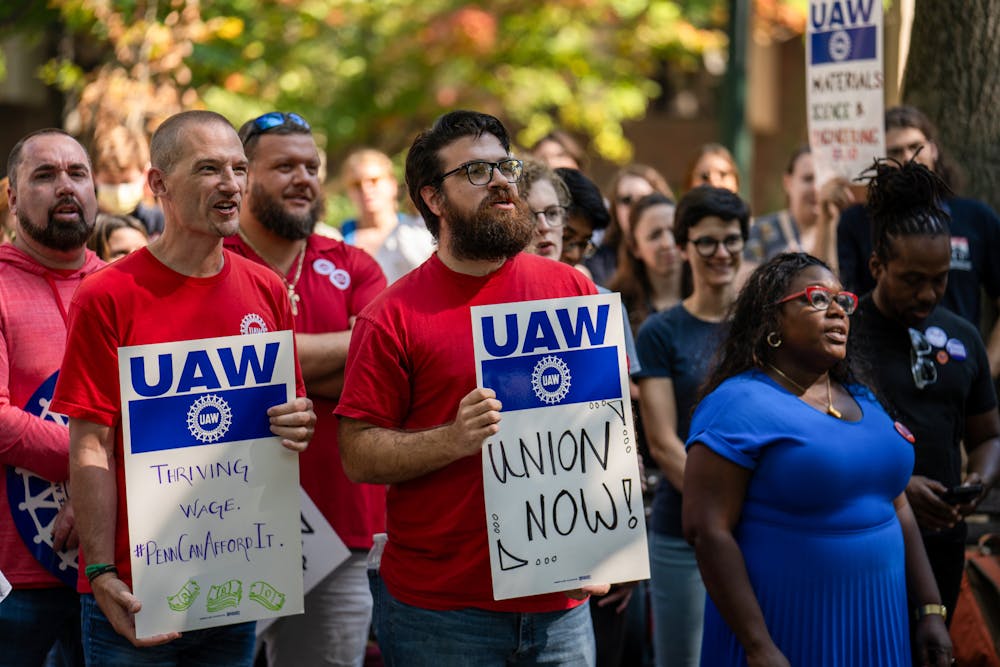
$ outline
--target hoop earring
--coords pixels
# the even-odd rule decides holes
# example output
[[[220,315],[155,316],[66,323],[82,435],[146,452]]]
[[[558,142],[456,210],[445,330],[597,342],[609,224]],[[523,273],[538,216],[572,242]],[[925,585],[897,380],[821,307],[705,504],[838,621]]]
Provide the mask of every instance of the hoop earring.
[[[782,340],[779,333],[775,331],[769,332],[766,337],[766,341],[769,346],[773,348],[777,348],[780,347],[783,341]]]

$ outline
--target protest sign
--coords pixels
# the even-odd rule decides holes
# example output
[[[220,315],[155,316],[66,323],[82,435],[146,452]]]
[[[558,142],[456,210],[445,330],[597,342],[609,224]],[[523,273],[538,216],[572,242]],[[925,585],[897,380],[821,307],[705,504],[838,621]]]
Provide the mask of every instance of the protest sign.
[[[574,589],[590,583],[612,583],[649,578],[643,507],[623,341],[623,321],[619,294],[602,295],[472,307],[474,344],[478,386],[494,389],[502,405],[500,431],[483,445],[482,466],[494,596],[495,600]]]
[[[333,529],[304,489],[300,487],[302,556],[303,590],[306,595],[324,578],[350,557],[350,551]],[[262,634],[272,623],[275,618],[259,619],[256,629],[258,635]]]
[[[880,0],[810,0],[807,30],[806,81],[809,142],[815,165],[817,186],[821,186],[833,177],[838,176],[851,180],[872,165],[874,159],[885,155],[884,123],[883,14]]]
[[[303,612],[303,601],[298,468],[298,455],[281,446],[280,439],[271,434],[266,409],[295,398],[294,348],[291,331],[119,348],[119,371],[122,399],[122,422],[133,588],[143,607],[135,617],[137,637],[217,626]]]

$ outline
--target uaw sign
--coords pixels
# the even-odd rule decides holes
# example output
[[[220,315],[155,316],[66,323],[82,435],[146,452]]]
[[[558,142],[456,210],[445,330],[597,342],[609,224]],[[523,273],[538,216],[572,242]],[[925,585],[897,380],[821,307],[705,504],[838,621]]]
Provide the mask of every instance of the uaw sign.
[[[882,8],[880,0],[810,0],[807,30],[806,83],[809,142],[815,165],[816,182],[820,186],[836,175],[852,180],[870,166],[875,158],[884,156],[884,80],[883,67]]]
[[[166,632],[190,630],[300,613],[304,610],[297,454],[285,449],[270,431],[267,409],[295,398],[294,348],[291,331],[268,333],[119,348],[119,372],[123,411],[122,422],[133,588],[143,607],[135,617],[137,636],[144,637]]]
[[[472,312],[478,386],[494,389],[503,406],[499,432],[484,444],[482,458],[487,527],[495,600],[574,589],[589,583],[613,583],[648,578],[649,572],[643,508],[623,340],[623,318],[618,294],[474,307]]]

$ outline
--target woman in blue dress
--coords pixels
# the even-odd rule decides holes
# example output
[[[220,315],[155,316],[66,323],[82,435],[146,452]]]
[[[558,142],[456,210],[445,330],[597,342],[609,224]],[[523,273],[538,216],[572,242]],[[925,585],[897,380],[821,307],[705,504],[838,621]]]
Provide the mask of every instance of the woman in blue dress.
[[[858,382],[845,354],[850,318],[858,298],[844,290],[826,265],[808,254],[781,254],[754,271],[738,298],[719,364],[710,376],[690,427],[683,493],[684,536],[693,545],[707,591],[701,665],[771,667],[908,667],[912,664],[943,666],[950,664],[951,646],[937,589],[904,490],[913,466],[912,436],[903,424],[893,422],[871,392]],[[908,620],[916,617],[913,645],[917,660],[912,662]]]

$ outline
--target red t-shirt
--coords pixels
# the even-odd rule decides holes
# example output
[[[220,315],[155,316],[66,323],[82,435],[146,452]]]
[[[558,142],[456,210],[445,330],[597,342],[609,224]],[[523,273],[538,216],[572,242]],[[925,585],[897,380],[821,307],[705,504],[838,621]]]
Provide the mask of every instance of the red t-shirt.
[[[300,298],[294,318],[296,331],[302,333],[323,333],[344,331],[349,328],[349,319],[359,314],[386,286],[386,280],[377,263],[364,251],[327,237],[312,234],[307,242],[302,272],[296,285],[296,292]],[[369,549],[372,544],[372,534],[385,531],[385,485],[353,484],[343,471],[337,440],[338,421],[333,412],[337,400],[312,395],[317,417],[316,430],[309,447],[300,457],[300,483],[340,538],[350,549]],[[264,262],[239,236],[226,238],[225,247],[259,263]],[[294,280],[298,264],[294,262],[287,279]]]
[[[144,248],[84,279],[70,305],[67,345],[53,400],[53,409],[68,416],[115,428],[117,503],[114,553],[119,575],[131,587],[131,576],[124,467],[118,363],[118,347],[287,330],[293,329],[289,302],[282,282],[271,270],[226,251],[222,270],[215,276],[204,278],[187,277],[166,267]],[[78,590],[91,592],[84,573],[85,556],[81,550]],[[300,370],[296,363],[297,395],[305,395]]]
[[[594,286],[583,274],[559,262],[522,253],[488,276],[471,276],[450,271],[435,255],[387,289],[363,312],[356,323],[347,362],[345,385],[336,414],[386,428],[409,430],[429,429],[453,421],[461,399],[476,387],[471,306],[595,294]],[[497,601],[493,600],[481,463],[478,453],[419,478],[390,486],[387,499],[389,540],[381,561],[381,574],[392,595],[405,603],[429,609],[447,610],[471,607],[505,612],[539,612],[565,609],[579,604],[560,593]]]

